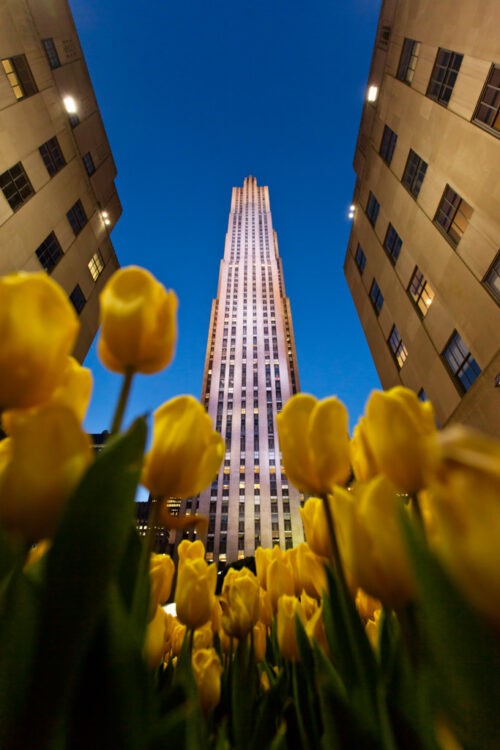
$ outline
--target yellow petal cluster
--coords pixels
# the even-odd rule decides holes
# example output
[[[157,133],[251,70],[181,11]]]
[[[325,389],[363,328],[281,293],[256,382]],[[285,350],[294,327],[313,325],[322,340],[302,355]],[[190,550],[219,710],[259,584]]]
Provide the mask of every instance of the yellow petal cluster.
[[[217,706],[220,700],[222,666],[214,648],[206,648],[193,651],[192,660],[193,673],[198,687],[201,705],[204,713],[207,714]]]
[[[157,606],[165,604],[170,596],[175,569],[174,563],[169,555],[152,553],[150,559],[150,598],[152,613],[154,614]]]
[[[222,609],[222,625],[227,634],[232,637],[245,638],[254,626],[259,618],[260,602],[259,592],[260,588],[256,577],[248,568],[244,567],[240,570],[229,569],[224,580],[220,602]]]
[[[301,491],[309,494],[323,495],[331,491],[334,485],[345,483],[350,474],[348,423],[348,415],[344,405],[337,398],[332,397],[319,401],[309,394],[297,394],[288,401],[283,410],[277,417],[277,425],[285,470],[289,480]]]
[[[304,612],[298,598],[292,595],[284,595],[279,598],[277,609],[277,636],[279,648],[282,655],[285,659],[294,662],[300,661],[300,656],[296,634],[296,616],[305,626],[306,620]]]
[[[189,628],[199,628],[211,619],[214,604],[217,570],[215,565],[210,565],[202,558],[187,558],[178,565],[178,571],[175,598],[178,620]]]
[[[224,442],[222,437],[213,430],[212,421],[200,403],[193,396],[179,396],[165,403],[154,413],[153,440],[151,450],[145,457],[142,481],[152,494],[167,497],[186,498],[196,495],[210,483],[218,470],[224,454]]]

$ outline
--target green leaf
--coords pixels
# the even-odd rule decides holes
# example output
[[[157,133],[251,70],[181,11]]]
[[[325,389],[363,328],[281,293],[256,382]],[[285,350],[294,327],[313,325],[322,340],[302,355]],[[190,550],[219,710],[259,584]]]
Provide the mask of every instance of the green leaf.
[[[254,712],[257,687],[257,671],[247,639],[243,639],[238,642],[232,666],[231,681],[231,722],[233,739],[235,746],[242,750],[248,746],[254,725]]]
[[[498,698],[500,694],[500,678],[498,668],[500,661],[500,644],[458,592],[435,557],[431,554],[421,533],[401,513],[401,521],[410,556],[416,575],[419,597],[420,622],[435,667],[433,675],[436,687],[435,699],[440,703],[460,741],[468,747],[480,750],[493,750],[500,747],[500,726],[498,722]]]
[[[255,726],[250,747],[254,750],[262,750],[270,745],[277,732],[280,724],[280,717],[282,717],[284,705],[288,698],[287,681],[284,671],[281,671],[277,677],[270,669],[269,665],[265,664],[266,672],[271,671],[273,680],[270,684],[269,690],[262,694],[257,703],[255,722]]]
[[[134,497],[140,474],[147,427],[141,418],[124,434],[109,442],[89,470],[69,502],[47,557],[46,570],[46,589],[43,596],[38,644],[31,683],[16,747],[42,748],[47,745],[54,727],[63,715],[72,693],[90,642],[105,608],[110,582],[117,575],[134,520]]]

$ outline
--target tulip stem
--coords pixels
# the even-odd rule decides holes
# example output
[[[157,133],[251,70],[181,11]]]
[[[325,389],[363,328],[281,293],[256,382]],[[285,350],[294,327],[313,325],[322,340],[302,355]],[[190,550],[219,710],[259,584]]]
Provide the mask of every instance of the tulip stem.
[[[322,497],[331,545],[334,564],[342,587],[344,591],[348,591],[348,590],[339,548],[336,535],[334,521],[327,495],[323,495]]]
[[[120,431],[124,413],[127,403],[130,391],[134,371],[129,369],[125,372],[119,397],[116,407],[111,428],[111,435],[115,435]]]

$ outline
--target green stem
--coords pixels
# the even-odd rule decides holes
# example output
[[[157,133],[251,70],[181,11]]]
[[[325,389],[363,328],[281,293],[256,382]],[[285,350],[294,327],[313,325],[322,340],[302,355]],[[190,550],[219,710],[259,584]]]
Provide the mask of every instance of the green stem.
[[[124,375],[121,389],[114,415],[111,430],[111,435],[115,435],[120,431],[124,413],[127,403],[130,391],[132,380],[134,373],[132,370],[127,370]]]
[[[326,517],[332,551],[333,561],[343,590],[350,596],[350,593],[347,585],[336,534],[335,529],[334,521],[327,495],[323,495],[322,499]]]
[[[189,650],[189,655],[191,656],[193,651],[194,637],[195,628],[190,628],[189,631],[189,642],[188,646]]]
[[[295,708],[301,741],[301,748],[309,748],[310,746],[306,729],[304,723],[300,706],[300,703],[298,687],[297,666],[295,662],[291,663],[292,671],[292,679],[293,693]]]

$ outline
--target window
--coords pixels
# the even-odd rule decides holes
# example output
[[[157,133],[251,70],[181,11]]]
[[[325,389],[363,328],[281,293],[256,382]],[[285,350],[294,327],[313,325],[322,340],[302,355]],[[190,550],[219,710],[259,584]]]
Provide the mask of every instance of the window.
[[[373,279],[369,295],[374,309],[377,315],[379,315],[381,309],[384,301],[384,298],[378,285],[375,279]]]
[[[402,183],[411,194],[416,198],[419,194],[427,169],[427,164],[417,153],[410,149],[409,154],[402,179]]]
[[[420,43],[412,39],[405,38],[403,45],[401,56],[396,76],[398,80],[402,81],[408,84],[412,82],[420,49]]]
[[[491,69],[477,106],[473,116],[473,121],[477,123],[498,135],[500,134],[500,65],[493,65]]]
[[[424,318],[428,311],[428,310],[434,299],[434,292],[428,283],[423,274],[416,266],[408,288],[408,292],[410,297],[414,303],[420,315]]]
[[[500,251],[496,257],[492,265],[488,271],[483,281],[483,282],[498,302],[500,302]]]
[[[435,217],[434,221],[446,234],[453,245],[457,246],[466,229],[473,212],[471,206],[464,201],[449,185],[446,185],[444,192]]]
[[[464,56],[452,51],[440,48],[438,51],[426,94],[430,98],[447,107],[456,81],[463,57]]]
[[[389,346],[399,369],[402,367],[408,355],[408,353],[397,328],[394,324],[393,326],[388,341]]]
[[[73,230],[75,235],[78,235],[86,224],[88,220],[83,207],[81,200],[77,200],[70,210],[66,214],[69,222]]]
[[[417,396],[420,401],[424,402],[428,401],[428,397],[426,391],[422,388],[421,388],[418,393]]]
[[[70,299],[75,309],[78,314],[82,311],[86,303],[86,299],[81,288],[79,284],[77,284],[69,296]]]
[[[90,177],[96,170],[96,168],[94,164],[92,156],[90,152],[85,153],[82,158],[87,173]]]
[[[361,275],[362,274],[366,265],[366,257],[364,252],[360,245],[358,244],[355,256],[355,263]]]
[[[25,55],[21,54],[13,57],[2,60],[2,66],[17,100],[21,100],[35,94],[38,90]]]
[[[53,69],[57,68],[61,66],[60,60],[55,46],[53,38],[47,38],[42,40],[42,42],[46,55],[49,65]]]
[[[89,262],[88,267],[93,280],[96,281],[101,274],[104,268],[104,261],[100,250],[97,250]]]
[[[32,186],[21,163],[21,161],[9,169],[0,176],[0,187],[11,208],[15,211],[33,195],[34,191]]]
[[[390,166],[392,159],[397,140],[397,135],[392,129],[385,125],[383,133],[379,152],[383,160]]]
[[[55,136],[43,144],[39,148],[40,153],[50,176],[55,175],[66,163],[57,138]]]
[[[375,226],[380,209],[380,205],[371,191],[370,191],[367,203],[366,209],[366,213],[371,224]]]
[[[54,232],[51,232],[44,240],[41,244],[35,251],[36,254],[41,264],[46,271],[50,273],[57,264],[63,255],[62,249]]]
[[[460,390],[464,393],[468,390],[476,379],[481,374],[481,369],[467,348],[457,331],[454,332],[444,350],[442,355],[454,379]]]
[[[399,256],[402,244],[402,240],[396,231],[392,224],[389,223],[384,242],[384,248],[391,261],[395,264]]]

